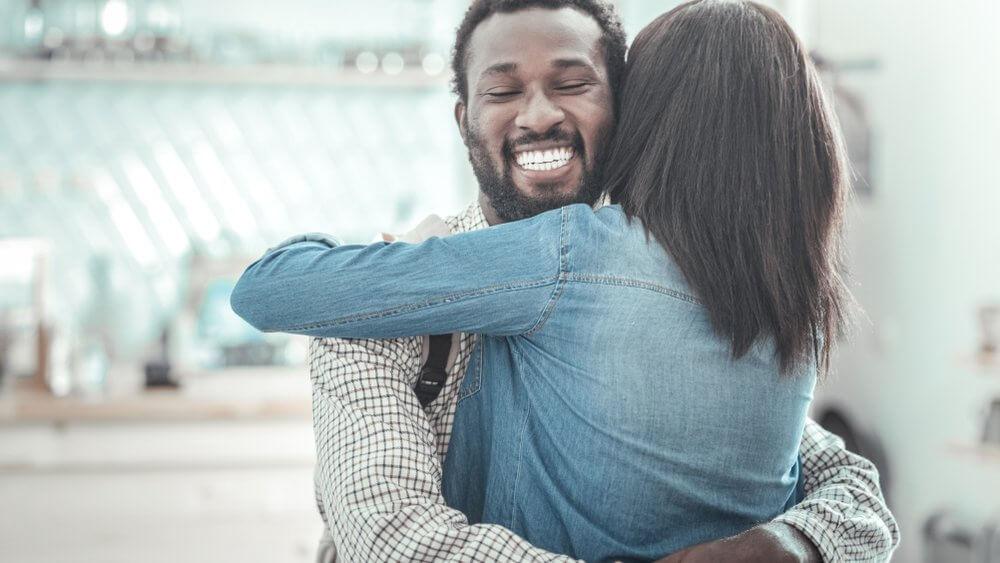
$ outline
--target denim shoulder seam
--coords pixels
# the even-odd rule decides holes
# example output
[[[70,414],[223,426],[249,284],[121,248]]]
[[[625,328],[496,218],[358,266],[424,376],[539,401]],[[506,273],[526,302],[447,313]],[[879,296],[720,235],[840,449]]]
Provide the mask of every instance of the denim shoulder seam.
[[[538,332],[545,324],[550,317],[562,292],[566,282],[565,277],[565,273],[568,269],[568,246],[569,242],[568,225],[570,207],[563,207],[561,215],[560,247],[559,264],[556,285],[551,295],[538,320],[523,336],[530,336]]]
[[[566,274],[568,281],[574,281],[584,283],[625,286],[657,292],[684,301],[697,305],[702,305],[702,303],[698,298],[681,291],[669,288],[649,282],[628,278],[587,274]]]
[[[514,291],[542,287],[552,284],[558,284],[560,281],[558,276],[549,276],[541,279],[512,282],[450,294],[435,300],[403,305],[387,309],[352,315],[346,317],[279,329],[283,332],[294,332],[330,328],[355,322],[372,320],[433,307],[449,303],[456,300],[483,296],[508,291]]]

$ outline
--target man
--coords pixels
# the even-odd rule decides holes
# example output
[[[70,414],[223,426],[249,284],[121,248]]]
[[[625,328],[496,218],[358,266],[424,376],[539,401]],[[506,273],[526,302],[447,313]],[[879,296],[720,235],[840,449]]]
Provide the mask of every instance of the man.
[[[614,98],[623,65],[625,42],[621,28],[610,9],[592,0],[474,1],[459,29],[453,62],[458,100],[454,114],[480,186],[479,202],[441,224],[426,223],[415,236],[463,231],[527,217],[542,211],[575,202],[596,203],[601,191],[601,149],[614,120]],[[556,560],[562,557],[537,549],[501,526],[468,524],[464,515],[443,505],[441,480],[458,403],[477,392],[481,373],[472,356],[475,335],[454,337],[447,379],[438,397],[423,410],[412,390],[428,352],[423,339],[376,341],[317,339],[311,345],[311,363],[318,463],[316,475],[317,501],[343,560]],[[802,439],[805,501],[778,518],[733,538],[696,546],[672,555],[669,560],[874,560],[887,558],[898,541],[898,530],[878,491],[877,473],[870,463],[843,450],[843,444],[810,422]],[[481,484],[478,475],[466,475],[451,455],[445,475],[449,497]],[[486,429],[462,427],[462,439],[471,440]]]

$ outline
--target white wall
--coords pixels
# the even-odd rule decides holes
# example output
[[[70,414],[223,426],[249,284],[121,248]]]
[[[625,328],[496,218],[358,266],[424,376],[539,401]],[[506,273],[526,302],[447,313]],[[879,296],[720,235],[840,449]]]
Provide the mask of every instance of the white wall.
[[[857,81],[869,98],[876,130],[874,199],[857,201],[849,234],[856,293],[871,321],[842,352],[839,376],[819,392],[818,404],[833,400],[846,405],[857,418],[883,438],[892,463],[894,508],[903,527],[904,541],[896,561],[920,561],[922,526],[930,512],[949,507],[975,520],[1000,509],[1000,467],[997,462],[955,452],[954,444],[973,444],[981,431],[981,410],[990,398],[1000,396],[1000,377],[986,375],[972,360],[977,342],[976,307],[1000,300],[1000,175],[995,163],[1000,147],[1000,113],[996,105],[1000,48],[993,29],[1000,15],[996,2],[965,0],[934,5],[905,1],[815,0],[812,7],[812,45],[835,59],[876,58],[881,70]]]

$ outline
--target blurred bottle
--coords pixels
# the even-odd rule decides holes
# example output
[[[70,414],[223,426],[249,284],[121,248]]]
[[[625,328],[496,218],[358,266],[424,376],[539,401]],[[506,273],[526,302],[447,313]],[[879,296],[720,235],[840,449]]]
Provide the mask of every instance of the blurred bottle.
[[[0,22],[7,22],[0,25],[0,56],[5,56],[13,49],[12,40],[14,27],[15,23],[13,18],[14,8],[14,1],[7,1],[5,2],[0,2]]]
[[[8,13],[9,19],[4,19],[8,23],[11,51],[20,54],[34,54],[41,46],[45,23],[45,17],[41,5],[41,0],[15,0],[8,3]]]
[[[109,331],[110,308],[112,304],[111,297],[111,261],[107,256],[99,255],[92,258],[90,264],[90,273],[92,292],[92,300],[88,311],[82,317],[79,330],[72,342],[73,350],[72,354],[73,390],[89,394],[103,391],[106,386],[110,362],[109,353],[110,336]]]

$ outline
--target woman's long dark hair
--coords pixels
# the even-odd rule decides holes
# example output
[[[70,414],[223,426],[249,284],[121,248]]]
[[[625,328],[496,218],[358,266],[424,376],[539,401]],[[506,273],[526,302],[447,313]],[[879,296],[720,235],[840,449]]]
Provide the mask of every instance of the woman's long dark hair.
[[[844,322],[846,291],[837,271],[840,257],[840,234],[848,188],[844,150],[836,122],[824,98],[818,75],[801,42],[778,12],[751,2],[701,0],[687,3],[659,17],[637,36],[629,53],[619,105],[617,133],[610,145],[605,176],[612,203],[620,203],[630,218],[639,217],[648,233],[669,250],[705,307],[717,332],[731,339],[734,358],[742,357],[760,337],[774,337],[783,373],[815,359],[822,373],[828,370],[831,347]]]

